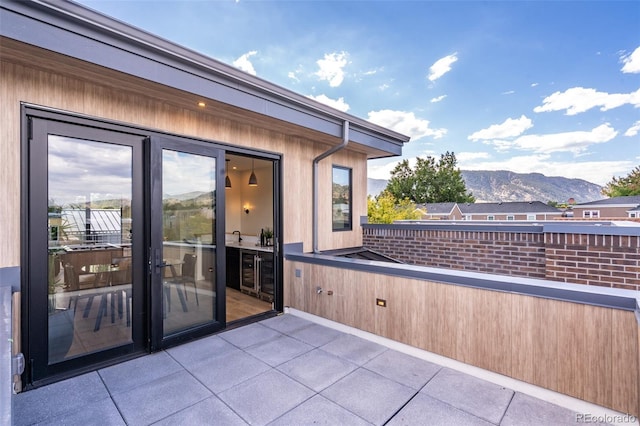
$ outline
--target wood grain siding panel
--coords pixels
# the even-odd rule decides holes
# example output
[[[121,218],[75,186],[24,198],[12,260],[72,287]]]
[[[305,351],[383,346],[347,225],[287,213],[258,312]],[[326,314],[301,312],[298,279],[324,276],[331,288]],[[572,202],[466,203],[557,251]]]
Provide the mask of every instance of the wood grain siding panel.
[[[637,332],[638,334],[638,326],[634,312],[622,311],[612,311],[612,337],[611,341],[612,359],[612,378],[611,382],[612,390],[612,403],[611,408],[623,412],[632,414],[639,418],[640,415],[640,395],[638,391],[640,371],[638,367],[638,358],[639,350]]]
[[[612,387],[607,385],[608,377],[612,376],[613,353],[612,346],[612,310],[591,306],[584,306],[585,317],[584,319],[585,341],[586,349],[583,355],[585,358],[585,369],[584,374],[586,382],[582,399],[602,401],[602,405],[611,406],[612,402]]]
[[[510,293],[499,292],[311,264],[306,264],[310,271],[310,286],[297,286],[309,294],[305,297],[306,310],[302,304],[292,307],[432,352],[610,408],[635,415],[639,414],[639,348],[638,323],[633,312],[560,301]],[[387,308],[374,306],[376,297],[387,300]],[[315,284],[321,285],[325,291],[318,296],[315,292]],[[325,290],[334,290],[334,295],[328,295]]]

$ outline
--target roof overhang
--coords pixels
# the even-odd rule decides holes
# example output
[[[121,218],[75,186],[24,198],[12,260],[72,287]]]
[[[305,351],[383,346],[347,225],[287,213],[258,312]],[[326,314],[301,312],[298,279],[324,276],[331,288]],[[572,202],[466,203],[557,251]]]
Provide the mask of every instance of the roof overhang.
[[[53,52],[203,97],[207,99],[328,135],[335,139],[335,143],[341,143],[344,122],[349,121],[349,141],[360,146],[370,159],[401,155],[403,144],[409,141],[409,137],[343,112],[249,74],[216,60],[69,1],[38,0],[29,2],[10,0],[4,0],[0,5],[0,36],[8,38]]]

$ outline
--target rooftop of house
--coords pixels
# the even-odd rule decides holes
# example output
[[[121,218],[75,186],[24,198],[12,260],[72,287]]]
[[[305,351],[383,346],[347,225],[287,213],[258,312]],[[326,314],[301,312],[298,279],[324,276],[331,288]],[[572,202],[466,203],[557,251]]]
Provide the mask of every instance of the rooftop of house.
[[[454,208],[456,204],[463,214],[514,214],[535,213],[562,214],[561,210],[557,208],[538,201],[532,201],[528,202],[508,202],[486,203],[433,203],[421,204],[416,207],[426,209],[427,214],[449,214]]]
[[[578,207],[578,208],[594,206],[610,207],[617,206],[636,207],[640,205],[640,195],[636,195],[634,196],[624,196],[608,198],[574,205],[574,207]]]

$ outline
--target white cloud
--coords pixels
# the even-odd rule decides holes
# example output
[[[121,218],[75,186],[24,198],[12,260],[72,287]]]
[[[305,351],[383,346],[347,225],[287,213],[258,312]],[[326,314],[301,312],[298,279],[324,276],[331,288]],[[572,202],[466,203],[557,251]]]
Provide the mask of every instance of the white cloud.
[[[380,91],[382,91],[387,90],[390,86],[391,85],[385,83],[379,86],[378,87]]]
[[[430,68],[428,79],[432,82],[440,78],[445,74],[451,70],[451,65],[458,60],[457,56],[457,52],[437,60]]]
[[[607,122],[589,131],[579,131],[537,135],[527,135],[519,137],[512,141],[499,140],[490,142],[496,146],[498,150],[504,150],[508,148],[515,148],[530,151],[536,153],[571,152],[576,155],[586,151],[589,146],[595,144],[608,142],[617,136],[618,132],[613,129]]]
[[[544,99],[542,105],[534,108],[534,112],[542,112],[566,110],[566,115],[575,115],[586,111],[595,107],[600,107],[600,111],[606,111],[626,104],[630,104],[636,107],[640,107],[640,88],[635,92],[627,94],[611,94],[604,92],[599,92],[594,89],[579,87],[575,87],[566,90],[565,92],[556,92]]]
[[[535,82],[533,83],[531,83],[531,87],[535,87],[539,85],[539,83]]]
[[[605,185],[614,176],[620,176],[628,174],[635,165],[633,161],[589,161],[581,162],[571,161],[567,162],[559,161],[551,161],[551,156],[547,154],[536,154],[538,155],[516,156],[508,159],[496,161],[459,163],[461,170],[506,170],[518,173],[541,173],[547,176],[560,176],[568,178],[577,178],[601,185]]]
[[[238,68],[252,75],[256,75],[256,72],[252,64],[249,59],[252,56],[256,55],[258,51],[251,51],[244,54],[234,61],[233,60],[233,65]]]
[[[295,72],[291,71],[287,74],[287,75],[290,79],[295,81],[298,82],[300,81]]]
[[[316,96],[308,95],[307,97],[344,112],[348,111],[350,107],[348,104],[344,102],[343,96],[336,100],[330,98],[323,94]]]
[[[624,134],[624,136],[633,137],[631,136],[636,136],[640,131],[640,120],[637,120]]]
[[[624,73],[640,73],[640,47],[637,47],[631,54],[623,55],[621,58],[621,62],[624,64],[621,70]]]
[[[440,138],[446,134],[447,130],[443,128],[439,129],[432,129],[428,127],[430,123],[428,120],[417,118],[413,112],[398,111],[390,110],[381,110],[379,111],[372,111],[368,113],[368,120],[371,122],[393,130],[402,134],[409,136],[414,140],[427,136],[431,136],[435,139]]]
[[[347,65],[347,53],[343,51],[344,52],[325,54],[323,59],[318,60],[317,62],[319,69],[315,74],[322,80],[328,80],[330,87],[337,87],[342,84],[344,77],[344,72],[343,68]]]
[[[442,95],[431,99],[430,102],[432,103],[436,103],[441,101],[447,97],[447,95]]]
[[[469,136],[468,139],[473,141],[506,138],[515,137],[520,135],[525,131],[533,126],[532,120],[523,115],[521,117],[516,119],[510,118],[506,119],[503,123],[491,125],[490,127],[478,131]]]
[[[500,93],[503,95],[507,95],[514,94],[515,92],[514,90],[511,90],[507,91]]]
[[[474,162],[480,159],[488,159],[492,156],[487,152],[460,152],[455,154],[459,167],[462,168],[461,164],[469,162]]]

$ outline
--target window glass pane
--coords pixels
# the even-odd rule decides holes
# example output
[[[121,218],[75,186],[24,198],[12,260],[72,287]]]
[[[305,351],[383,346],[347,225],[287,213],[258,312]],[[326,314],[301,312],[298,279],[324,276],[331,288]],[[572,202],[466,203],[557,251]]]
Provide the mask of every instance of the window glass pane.
[[[215,248],[216,192],[216,158],[165,149],[162,153],[162,205],[163,261],[165,266],[163,277],[163,331],[164,337],[200,325],[216,321],[216,285],[215,276],[216,254]]]
[[[131,236],[133,226],[131,218],[132,194],[132,147],[52,135],[48,139],[48,297],[49,364],[132,342],[131,325]]]
[[[351,189],[351,169],[342,167],[334,166],[332,176],[332,228],[334,231],[347,230],[352,230],[352,225],[351,198],[352,198]]]

